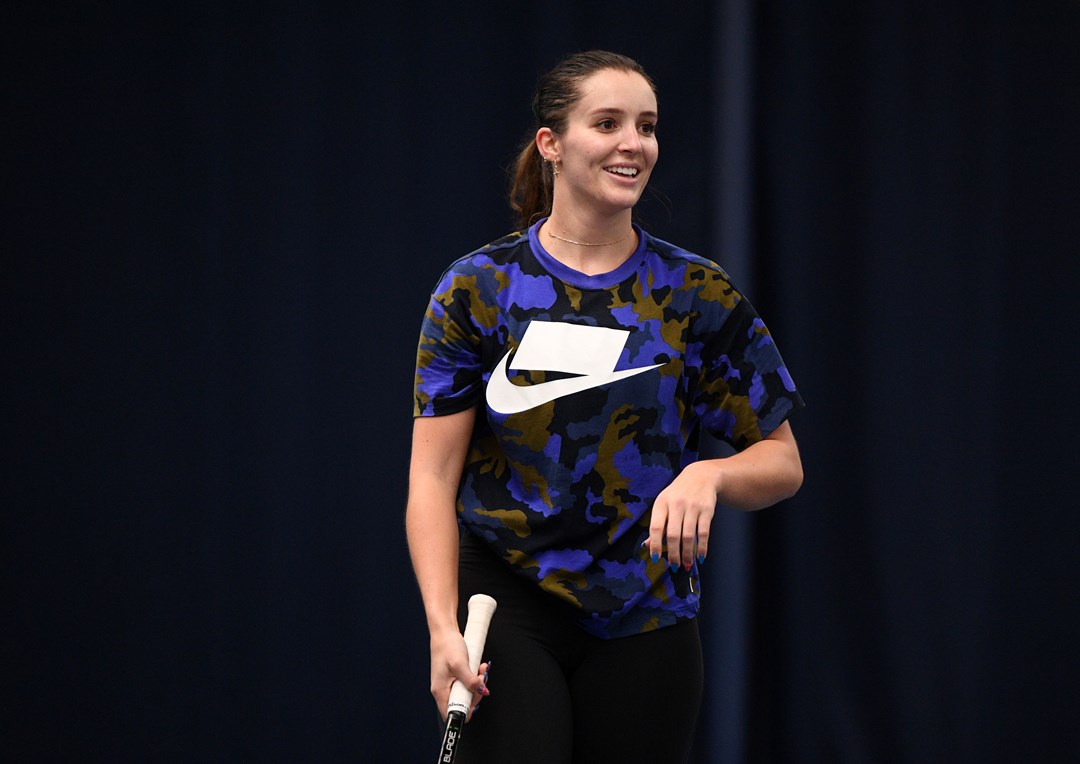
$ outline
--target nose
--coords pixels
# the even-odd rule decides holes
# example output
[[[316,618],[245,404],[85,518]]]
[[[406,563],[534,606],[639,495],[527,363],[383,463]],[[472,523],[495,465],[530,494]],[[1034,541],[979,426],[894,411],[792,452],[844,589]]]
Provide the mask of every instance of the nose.
[[[636,125],[628,125],[621,133],[621,137],[619,150],[628,153],[637,153],[641,151],[641,139],[636,127]]]

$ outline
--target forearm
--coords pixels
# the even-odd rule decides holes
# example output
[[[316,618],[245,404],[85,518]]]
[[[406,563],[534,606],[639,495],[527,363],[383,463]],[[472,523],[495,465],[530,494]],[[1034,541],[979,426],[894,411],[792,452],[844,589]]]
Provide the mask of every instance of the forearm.
[[[410,495],[406,513],[406,530],[411,559],[423,602],[429,630],[432,634],[447,628],[458,629],[457,616],[458,595],[457,578],[459,539],[453,500],[447,500],[445,494],[418,485],[410,487]]]
[[[715,459],[702,460],[686,468],[702,472],[702,477],[714,486],[718,503],[740,510],[750,511],[767,507],[794,495],[802,484],[803,472],[798,449],[789,427],[785,424],[775,434],[731,456]]]
[[[458,596],[457,577],[459,538],[455,507],[458,488],[475,417],[475,408],[455,414],[438,417],[417,418],[414,425],[409,481],[409,496],[406,511],[406,533],[413,566],[420,590],[430,631],[433,636],[445,629],[458,630],[457,615]]]

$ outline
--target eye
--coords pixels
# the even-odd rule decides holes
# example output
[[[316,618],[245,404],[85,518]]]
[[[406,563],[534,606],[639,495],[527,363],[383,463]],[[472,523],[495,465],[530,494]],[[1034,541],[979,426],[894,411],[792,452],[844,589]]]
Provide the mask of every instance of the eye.
[[[597,127],[606,130],[611,130],[616,128],[616,124],[614,120],[610,118],[605,118],[597,123]]]
[[[654,135],[656,132],[656,126],[654,123],[647,122],[640,124],[639,128],[644,134],[649,135]]]

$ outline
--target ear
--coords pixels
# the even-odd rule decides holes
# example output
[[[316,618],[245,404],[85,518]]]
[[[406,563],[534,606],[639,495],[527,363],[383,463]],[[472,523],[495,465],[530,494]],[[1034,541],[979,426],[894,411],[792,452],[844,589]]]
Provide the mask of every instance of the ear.
[[[548,127],[541,127],[537,132],[535,139],[536,145],[542,158],[549,161],[558,161],[559,155],[558,140],[553,131]]]

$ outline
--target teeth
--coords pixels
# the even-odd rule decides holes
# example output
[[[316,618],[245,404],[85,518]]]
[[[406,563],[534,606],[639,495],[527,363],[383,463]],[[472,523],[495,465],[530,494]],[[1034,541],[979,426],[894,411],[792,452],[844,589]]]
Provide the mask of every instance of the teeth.
[[[620,174],[631,177],[636,177],[638,170],[634,168],[616,167],[607,168],[608,171],[613,173]]]

